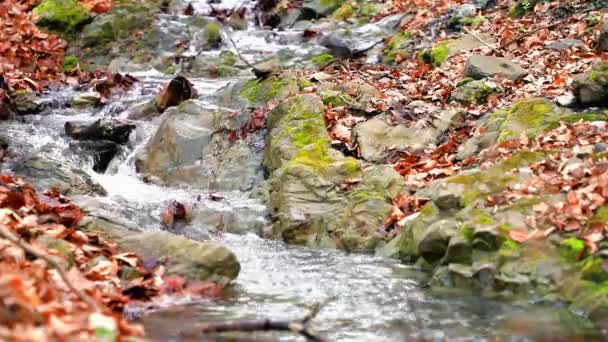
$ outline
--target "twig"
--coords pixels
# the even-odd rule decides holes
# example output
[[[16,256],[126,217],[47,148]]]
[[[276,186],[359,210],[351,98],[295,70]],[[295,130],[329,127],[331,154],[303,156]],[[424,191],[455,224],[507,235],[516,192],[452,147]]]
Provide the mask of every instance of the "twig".
[[[331,298],[323,303],[316,304],[306,316],[299,320],[273,320],[269,319],[257,320],[246,320],[211,323],[206,324],[196,329],[196,331],[191,331],[182,333],[183,336],[191,336],[197,333],[202,333],[243,332],[268,331],[286,331],[301,335],[309,341],[316,342],[326,342],[327,340],[315,333],[311,328],[311,322],[320,311],[325,304],[331,300]]]
[[[468,30],[466,27],[462,27],[463,30],[470,35],[476,39],[480,42],[488,47],[494,51],[494,52],[499,53],[498,49],[485,41],[480,37],[472,31]]]
[[[75,286],[70,280],[66,272],[58,261],[53,257],[37,250],[27,243],[12,233],[8,227],[0,223],[0,236],[6,239],[17,246],[21,248],[28,253],[36,257],[44,260],[56,269],[62,279],[71,291],[92,308],[98,311],[100,311],[95,301],[89,296],[77,288]]]

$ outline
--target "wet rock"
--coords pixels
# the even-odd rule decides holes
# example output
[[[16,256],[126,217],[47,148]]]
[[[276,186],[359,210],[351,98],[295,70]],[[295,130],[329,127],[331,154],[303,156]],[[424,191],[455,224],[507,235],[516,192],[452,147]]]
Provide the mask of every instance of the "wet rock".
[[[582,75],[576,76],[573,81],[573,91],[578,103],[582,105],[604,105],[608,104],[608,62],[600,62],[593,67],[590,71]]]
[[[461,232],[453,235],[450,239],[444,256],[441,262],[442,264],[459,263],[464,264],[468,264],[472,262],[472,248],[471,244],[468,240]]]
[[[79,94],[73,98],[71,102],[71,106],[78,109],[81,109],[89,107],[98,107],[101,103],[101,95],[97,92],[89,92],[85,93]]]
[[[114,59],[120,57],[126,58],[133,64],[144,64],[150,62],[159,44],[159,30],[154,24],[155,8],[129,3],[124,3],[113,7],[106,13],[96,16],[91,23],[85,26],[79,36],[70,44],[68,54],[77,56],[83,62],[82,67],[103,69]]]
[[[481,250],[488,251],[495,251],[499,249],[503,242],[504,238],[501,234],[499,230],[498,226],[494,225],[486,226],[488,225],[478,225],[473,228],[473,239],[472,243],[474,248]]]
[[[447,251],[449,242],[454,235],[458,234],[458,228],[455,222],[447,220],[441,220],[434,223],[428,227],[417,246],[418,254],[427,261],[432,263],[438,261],[443,258]]]
[[[99,119],[92,123],[84,122],[66,122],[64,126],[65,133],[72,138],[78,140],[107,140],[119,144],[124,144],[128,142],[130,134],[135,127],[134,124],[125,123],[104,119]]]
[[[500,57],[477,55],[472,55],[467,61],[464,73],[465,77],[469,77],[476,79],[491,78],[495,76],[500,75],[509,80],[518,81],[527,75],[527,71],[522,68],[522,67],[506,58]]]
[[[420,150],[430,145],[434,145],[438,137],[444,130],[448,128],[451,122],[458,117],[458,112],[450,110],[441,112],[433,123],[433,125],[425,125],[422,120],[416,125],[409,127],[405,125],[399,125],[391,126],[387,121],[386,116],[380,115],[356,125],[353,131],[354,139],[360,146],[361,154],[364,159],[370,161],[377,161],[381,160],[386,150],[390,148],[404,149],[409,148],[416,150]]]
[[[190,77],[208,77],[217,78],[233,76],[239,73],[240,69],[235,66],[237,58],[235,54],[227,50],[226,51],[222,51],[218,57],[198,56],[193,59],[188,61],[184,61],[182,73]]]
[[[219,24],[215,22],[209,22],[203,29],[200,33],[196,35],[195,40],[197,45],[203,50],[216,49],[220,47],[222,43],[222,39],[221,30]]]
[[[168,274],[175,274],[186,276],[190,279],[212,281],[224,286],[228,285],[237,277],[240,270],[240,265],[235,255],[228,249],[218,244],[211,242],[200,242],[166,232],[160,231],[139,232],[121,222],[115,220],[111,217],[101,217],[88,215],[79,222],[80,229],[97,233],[103,237],[115,241],[121,250],[135,252],[148,259],[161,261],[165,265]]]
[[[32,157],[14,164],[12,169],[16,174],[34,185],[39,191],[46,191],[51,188],[55,188],[61,193],[68,196],[82,194],[93,194],[102,196],[106,195],[106,191],[85,172],[83,170],[71,167],[61,162],[40,157]]]
[[[305,20],[322,18],[329,15],[339,8],[342,4],[344,0],[305,0],[301,7],[301,19]]]
[[[186,100],[194,98],[196,94],[192,84],[184,76],[177,76],[171,80],[167,86],[156,96],[155,101],[156,107],[161,113],[170,107],[176,106]]]
[[[391,200],[406,187],[402,177],[390,167],[384,166],[379,166],[364,170],[363,175],[364,183],[346,195],[346,206],[327,227],[327,233],[339,248],[348,251],[372,253],[384,238],[379,231],[392,209]]]
[[[138,172],[156,177],[168,184],[187,184],[195,187],[216,190],[248,190],[262,177],[261,158],[258,135],[252,134],[241,140],[231,142],[230,131],[241,128],[249,118],[250,112],[246,110],[239,112],[236,116],[229,112],[208,110],[196,101],[188,100],[175,107],[170,108],[163,114],[162,121],[157,131],[137,158],[136,164]]]
[[[575,47],[583,46],[585,45],[583,41],[576,39],[563,39],[548,44],[544,47],[547,49],[551,50],[562,51]]]
[[[74,0],[45,0],[35,7],[33,11],[38,17],[37,25],[44,27],[52,31],[64,34],[74,33],[88,21],[90,20],[90,15],[87,10]]]
[[[264,157],[264,166],[270,175],[269,182],[268,202],[273,223],[273,235],[289,243],[338,248],[349,251],[372,252],[383,239],[378,230],[391,209],[391,194],[397,194],[403,182],[395,171],[384,168],[373,168],[362,171],[357,161],[352,158],[345,158],[340,152],[330,149],[329,137],[324,127],[324,106],[319,96],[312,94],[303,94],[290,97],[272,110],[268,116],[268,126],[269,132]],[[336,185],[344,183],[348,179],[363,177],[363,183],[346,193]]]
[[[93,159],[93,170],[99,173],[105,172],[109,164],[120,149],[119,145],[114,142],[105,140],[98,140],[96,141],[83,141],[70,143],[70,146],[78,153],[89,156]]]
[[[240,109],[253,104],[264,104],[269,101],[279,102],[291,95],[295,94],[299,91],[298,78],[293,74],[288,72],[284,72],[279,75],[274,75],[262,80],[256,79],[245,81],[232,82],[218,91],[215,97],[219,105],[227,108]]]
[[[8,148],[9,146],[8,139],[4,137],[0,136],[0,163],[6,157]]]
[[[22,115],[31,114],[36,114],[41,112],[44,108],[44,104],[42,101],[35,93],[26,91],[16,91],[10,95],[17,113]]]
[[[488,96],[500,92],[499,85],[493,82],[484,80],[470,80],[467,82],[463,82],[452,92],[451,99],[464,104],[482,104],[487,102]]]
[[[608,20],[606,20],[602,25],[599,36],[598,41],[598,47],[601,51],[605,51],[608,52]]]
[[[402,234],[400,236],[399,257],[405,261],[414,261],[420,257],[418,247],[428,228],[431,225],[440,219],[441,214],[439,208],[431,202],[425,205],[421,210],[420,213],[416,219],[405,227]]]
[[[581,119],[585,120],[585,116],[573,113],[559,107],[549,100],[540,98],[531,98],[521,100],[515,103],[509,108],[500,109],[490,115],[480,119],[479,126],[485,130],[485,134],[476,134],[469,140],[459,147],[458,158],[465,158],[474,154],[496,143],[519,137],[523,133],[527,134],[529,137],[533,137],[554,127],[562,120],[575,121]]]

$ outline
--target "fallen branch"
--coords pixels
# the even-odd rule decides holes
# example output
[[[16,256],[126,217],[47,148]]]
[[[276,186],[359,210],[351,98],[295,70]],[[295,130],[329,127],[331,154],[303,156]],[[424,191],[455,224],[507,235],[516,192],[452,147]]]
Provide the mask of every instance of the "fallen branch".
[[[291,332],[305,337],[307,341],[318,342],[326,342],[326,339],[316,334],[311,328],[311,322],[327,302],[320,304],[316,304],[308,315],[299,320],[273,320],[269,319],[257,320],[246,320],[232,321],[213,323],[209,323],[197,328],[196,331],[191,331],[182,333],[183,336],[192,336],[196,334],[200,334],[230,332],[244,332],[267,331],[278,331]]]
[[[83,301],[92,308],[98,311],[100,311],[98,306],[92,298],[82,291],[77,288],[70,280],[66,272],[58,261],[54,257],[37,250],[11,232],[10,228],[0,223],[0,237],[4,238],[22,249],[26,252],[40,259],[44,260],[57,270],[62,279],[71,291],[75,294]]]

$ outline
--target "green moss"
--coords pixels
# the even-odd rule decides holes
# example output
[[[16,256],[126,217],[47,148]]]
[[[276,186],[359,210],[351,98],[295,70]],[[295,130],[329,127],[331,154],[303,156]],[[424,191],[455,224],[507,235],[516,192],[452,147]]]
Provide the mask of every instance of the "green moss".
[[[350,95],[337,91],[329,90],[323,92],[320,94],[325,105],[331,105],[335,107],[343,106],[347,104],[352,101]]]
[[[222,62],[222,64],[229,66],[234,66],[236,62],[237,58],[235,54],[231,51],[225,50],[226,51],[222,51],[219,56]]]
[[[503,259],[511,259],[519,256],[522,248],[520,244],[514,241],[509,239],[505,239],[502,244],[499,250],[498,251],[499,256]]]
[[[469,26],[476,27],[480,25],[486,21],[485,17],[480,15],[480,16],[471,17],[463,18],[459,21],[463,24]]]
[[[355,10],[352,4],[348,3],[345,3],[341,6],[333,13],[333,17],[339,20],[345,20],[349,18],[354,14]]]
[[[442,42],[432,49],[423,51],[420,55],[421,59],[427,64],[431,64],[437,67],[441,66],[449,56],[449,50],[447,47],[447,42]]]
[[[412,38],[412,34],[409,32],[399,32],[391,37],[387,43],[386,42],[386,47],[383,51],[383,61],[390,64],[395,62],[395,58],[399,55],[404,55],[408,53],[408,50],[406,46],[408,41]]]
[[[171,63],[163,70],[163,73],[167,75],[173,75],[175,74],[177,70],[176,65]]]
[[[602,206],[595,211],[593,216],[591,220],[592,223],[603,222],[608,222],[608,206]]]
[[[588,77],[591,81],[597,82],[603,80],[608,80],[608,62],[604,62],[594,67]]]
[[[583,241],[575,238],[567,238],[562,241],[560,245],[560,253],[563,258],[568,261],[576,261],[581,252],[584,250],[585,246]]]
[[[64,57],[63,66],[63,70],[67,72],[74,70],[80,63],[80,62],[77,57],[69,55]]]
[[[513,18],[521,18],[525,16],[531,12],[537,0],[518,0],[509,11],[509,16]]]
[[[88,11],[74,0],[44,0],[39,5],[34,8],[33,12],[38,16],[38,20],[37,24],[50,30],[62,34],[74,33],[87,22],[89,21],[90,15]]]
[[[260,82],[256,79],[253,80],[249,80],[240,92],[240,95],[246,99],[249,103],[256,103],[257,99],[257,94]]]
[[[472,243],[472,242],[474,239],[474,229],[466,224],[463,224],[461,228],[460,227],[460,232],[467,242]]]
[[[214,22],[209,22],[205,27],[203,31],[203,36],[206,44],[208,45],[212,45],[220,43],[222,41],[221,34],[220,26],[216,23]]]
[[[437,207],[433,204],[429,202],[426,205],[421,208],[420,213],[421,216],[425,216],[429,217],[432,216],[437,215],[439,211]]]
[[[514,138],[518,138],[522,132],[526,133],[529,137],[533,137],[545,131],[551,129],[552,125],[560,121],[561,113],[549,100],[534,98],[530,99],[524,99],[517,102],[508,110],[500,110],[495,112],[490,119],[499,125],[500,135],[497,141],[502,142]]]
[[[487,215],[479,215],[474,218],[474,222],[477,224],[486,225],[490,225],[494,223],[495,222],[493,218]]]
[[[608,272],[603,268],[604,260],[601,258],[590,258],[584,259],[581,271],[581,275],[582,279],[583,279],[599,283],[608,281]]]
[[[97,55],[101,55],[109,48],[106,44],[115,42],[124,44],[125,47],[134,48],[140,48],[144,46],[152,46],[152,44],[157,44],[158,35],[156,30],[149,30],[152,23],[150,9],[144,6],[127,3],[114,7],[108,12],[99,16],[90,24],[85,27],[83,31],[83,38],[85,46],[91,47]],[[144,38],[133,41],[130,36],[136,31],[141,31],[145,33]]]
[[[360,15],[367,17],[371,17],[375,16],[378,12],[378,9],[376,5],[371,3],[369,4],[363,5],[359,11]]]
[[[304,78],[298,78],[298,87],[302,90],[306,88],[311,87],[313,86],[312,82]]]
[[[358,174],[361,172],[361,168],[359,163],[357,159],[350,157],[348,157],[343,159],[343,166],[346,172],[346,174],[350,176]]]
[[[311,61],[316,65],[321,66],[326,64],[332,61],[335,58],[329,53],[322,53],[311,58]]]

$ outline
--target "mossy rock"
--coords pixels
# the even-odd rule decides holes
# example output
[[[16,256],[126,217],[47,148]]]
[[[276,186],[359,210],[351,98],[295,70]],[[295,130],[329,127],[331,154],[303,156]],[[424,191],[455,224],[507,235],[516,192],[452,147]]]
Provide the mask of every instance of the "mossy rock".
[[[512,105],[512,107],[505,111],[501,110],[495,112],[490,120],[490,125],[497,125],[500,133],[497,141],[500,142],[519,137],[523,132],[530,137],[534,137],[546,131],[556,127],[561,118],[564,116],[564,111],[559,108],[549,100],[536,98],[524,99],[519,101]]]
[[[531,12],[538,1],[539,0],[518,0],[511,8],[509,12],[509,16],[513,18],[521,18],[525,16]]]
[[[63,65],[63,69],[64,71],[69,72],[75,69],[80,63],[80,62],[77,57],[69,55],[64,57]]]
[[[150,10],[144,6],[129,4],[124,4],[112,8],[110,11],[97,17],[93,22],[85,27],[82,35],[85,46],[103,45],[120,39],[124,39],[130,36],[133,31],[147,28],[152,22],[150,15]]]
[[[476,105],[486,103],[489,96],[500,92],[499,86],[495,83],[484,80],[472,80],[463,80],[453,92],[452,91],[451,99],[467,105],[472,104]]]
[[[420,53],[420,57],[422,61],[428,64],[431,64],[437,67],[441,66],[449,56],[450,52],[447,46],[447,42],[443,42],[429,50],[426,50]]]
[[[279,101],[286,98],[291,94],[296,94],[299,90],[298,82],[296,77],[290,74],[281,74],[283,75],[274,76],[261,80],[251,80],[246,83],[240,92],[240,95],[247,100],[250,104],[265,103],[269,101]]]
[[[383,62],[387,64],[393,64],[397,63],[398,56],[402,56],[408,54],[409,52],[410,45],[412,41],[412,34],[409,32],[399,32],[392,36],[386,44],[385,50],[384,48],[383,53]]]
[[[215,22],[210,22],[204,27],[203,32],[203,46],[207,48],[212,48],[217,47],[221,44],[222,40],[221,31],[219,24]]]
[[[414,261],[420,256],[418,252],[418,246],[429,226],[440,219],[441,213],[438,207],[431,202],[429,202],[421,209],[420,213],[413,222],[407,225],[400,236],[399,251],[399,257],[405,261]]]
[[[351,3],[344,3],[344,4],[334,11],[332,16],[337,19],[340,20],[344,20],[348,19],[353,16],[354,12],[355,14],[355,9]]]
[[[33,11],[38,18],[37,24],[52,31],[63,35],[75,33],[79,29],[91,19],[90,13],[83,7],[74,0],[45,0],[35,7]]]
[[[311,58],[312,63],[313,63],[318,66],[322,66],[327,64],[333,60],[335,58],[329,53],[322,53],[317,55],[316,55]]]
[[[572,85],[574,93],[578,103],[584,105],[608,105],[608,62],[600,62],[593,67],[590,71],[582,75],[575,77]]]

